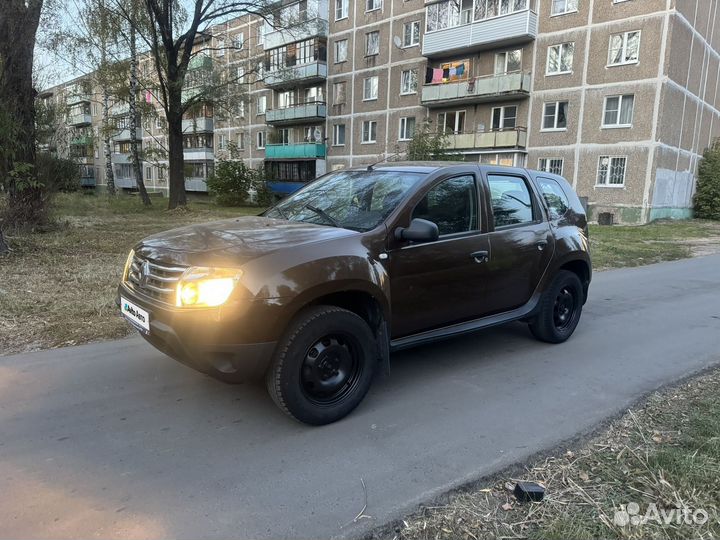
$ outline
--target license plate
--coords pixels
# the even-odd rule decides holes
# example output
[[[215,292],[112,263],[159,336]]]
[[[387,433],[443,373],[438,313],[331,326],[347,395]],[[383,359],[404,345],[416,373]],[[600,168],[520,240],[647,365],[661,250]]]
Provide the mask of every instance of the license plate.
[[[139,329],[149,334],[150,328],[150,318],[149,313],[126,299],[121,297],[121,311],[124,317]]]

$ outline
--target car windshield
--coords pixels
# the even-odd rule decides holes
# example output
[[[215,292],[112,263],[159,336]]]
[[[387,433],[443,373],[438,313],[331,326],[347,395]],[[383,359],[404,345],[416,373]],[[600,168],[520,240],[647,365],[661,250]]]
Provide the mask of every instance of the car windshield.
[[[426,175],[425,174],[396,171],[339,171],[325,176],[313,182],[282,201],[267,211],[264,216],[332,226],[361,231],[371,230],[381,223],[398,205],[410,188]]]

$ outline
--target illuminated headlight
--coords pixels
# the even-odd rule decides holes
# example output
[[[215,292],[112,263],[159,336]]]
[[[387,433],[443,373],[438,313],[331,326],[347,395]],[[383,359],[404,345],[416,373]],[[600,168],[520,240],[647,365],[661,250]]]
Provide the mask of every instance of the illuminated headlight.
[[[229,298],[242,274],[241,270],[233,269],[211,268],[194,267],[187,270],[177,285],[176,303],[177,307],[215,307],[224,304]]]
[[[128,278],[135,253],[134,250],[131,249],[127,258],[124,269],[122,279],[123,282],[127,282]]]

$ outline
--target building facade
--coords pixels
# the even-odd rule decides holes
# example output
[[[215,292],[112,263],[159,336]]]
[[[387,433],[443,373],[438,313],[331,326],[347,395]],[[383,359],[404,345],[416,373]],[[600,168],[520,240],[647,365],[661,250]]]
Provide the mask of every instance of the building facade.
[[[711,0],[306,0],[285,2],[277,8],[278,25],[243,17],[214,28],[198,47],[209,52],[192,60],[197,63],[211,62],[246,86],[246,100],[236,110],[219,115],[210,104],[186,120],[186,188],[202,192],[215,160],[233,156],[253,166],[263,166],[278,192],[286,192],[328,171],[400,158],[421,124],[445,133],[448,147],[468,161],[543,169],[564,175],[587,202],[593,219],[639,224],[654,219],[690,217],[697,164],[703,152],[720,133],[720,6]],[[81,93],[66,92],[73,101],[67,121],[78,133],[75,155],[86,160],[98,183],[103,184],[104,158],[86,144],[98,117]],[[126,173],[130,132],[118,130],[112,159],[118,186],[132,188],[135,184]],[[137,136],[145,150],[163,146],[163,122],[144,120]],[[148,162],[143,171],[149,189],[167,189],[162,166]],[[290,28],[282,21],[300,21]]]

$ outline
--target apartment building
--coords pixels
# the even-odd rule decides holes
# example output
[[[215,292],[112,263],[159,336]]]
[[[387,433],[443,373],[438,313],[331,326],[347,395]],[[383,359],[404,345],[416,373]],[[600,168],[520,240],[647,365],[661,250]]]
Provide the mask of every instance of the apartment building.
[[[196,68],[219,67],[246,87],[246,101],[235,111],[217,111],[209,103],[186,120],[186,188],[202,192],[216,159],[231,157],[264,167],[278,192],[287,192],[328,171],[402,157],[417,128],[426,123],[447,135],[448,147],[468,161],[539,168],[564,175],[587,202],[593,219],[637,224],[661,217],[689,217],[698,160],[714,138],[720,136],[720,7],[710,0],[330,0],[303,0],[278,3],[277,25],[242,17],[214,28],[198,46],[209,51],[195,58]],[[144,122],[140,137],[145,150],[163,146],[162,122]],[[167,189],[161,162],[145,164],[145,179],[151,189]],[[123,172],[127,132],[116,137],[115,171]],[[73,103],[72,121],[87,120],[84,102]]]

